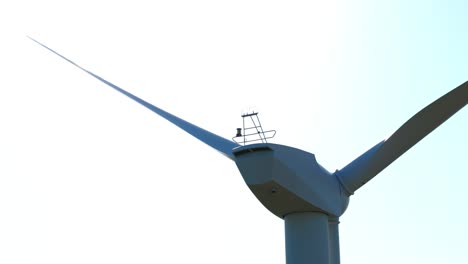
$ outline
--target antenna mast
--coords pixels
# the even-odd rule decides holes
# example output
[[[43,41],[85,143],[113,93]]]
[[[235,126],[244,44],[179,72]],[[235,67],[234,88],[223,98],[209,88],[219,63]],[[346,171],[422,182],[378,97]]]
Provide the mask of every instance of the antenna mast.
[[[237,132],[236,134],[232,139],[233,141],[244,146],[248,143],[260,141],[262,143],[268,143],[267,140],[273,138],[276,134],[276,130],[272,130],[264,131],[261,124],[258,116],[258,112],[252,111],[251,113],[247,113],[240,115],[243,119],[243,128],[236,128]]]

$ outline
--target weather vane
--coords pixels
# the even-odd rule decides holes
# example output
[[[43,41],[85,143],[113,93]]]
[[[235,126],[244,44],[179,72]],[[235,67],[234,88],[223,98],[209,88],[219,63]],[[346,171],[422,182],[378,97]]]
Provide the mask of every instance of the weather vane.
[[[231,139],[238,144],[246,145],[246,143],[259,142],[263,143],[267,143],[267,139],[271,139],[276,135],[276,131],[272,130],[264,131],[261,124],[258,116],[258,112],[252,111],[253,112],[248,112],[241,115],[243,122],[243,128],[237,128],[236,135]]]

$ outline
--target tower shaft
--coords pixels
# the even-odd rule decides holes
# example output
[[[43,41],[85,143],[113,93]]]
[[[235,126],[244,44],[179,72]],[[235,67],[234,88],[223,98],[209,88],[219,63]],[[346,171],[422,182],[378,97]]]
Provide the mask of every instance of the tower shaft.
[[[329,239],[329,220],[326,214],[318,212],[302,212],[289,214],[284,217],[285,225],[286,262],[286,264],[330,264]]]
[[[329,220],[329,248],[330,264],[340,264],[340,255],[339,234],[339,219],[336,217],[330,217]]]

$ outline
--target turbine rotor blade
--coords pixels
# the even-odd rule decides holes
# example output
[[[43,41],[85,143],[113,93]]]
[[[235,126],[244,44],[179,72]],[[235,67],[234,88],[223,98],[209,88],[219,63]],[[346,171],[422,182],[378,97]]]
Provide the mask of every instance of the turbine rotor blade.
[[[374,177],[413,146],[465,106],[468,102],[468,81],[467,81],[438,99],[420,111],[405,123],[393,134],[387,139],[376,145],[346,166],[341,170],[336,172],[336,176],[350,196],[358,189]]]
[[[232,160],[234,160],[234,156],[232,153],[232,149],[241,145],[233,142],[197,126],[186,121],[161,109],[113,84],[99,76],[87,70],[43,44],[28,36],[32,40],[43,47],[67,61],[90,75],[133,100],[147,108],[185,131],[196,138],[220,152]]]

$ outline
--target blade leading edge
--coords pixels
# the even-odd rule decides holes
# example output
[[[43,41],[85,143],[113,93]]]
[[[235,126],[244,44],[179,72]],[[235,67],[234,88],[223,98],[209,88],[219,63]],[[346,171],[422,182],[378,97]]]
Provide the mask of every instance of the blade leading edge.
[[[184,120],[161,109],[130,93],[117,86],[97,75],[87,70],[43,44],[28,36],[33,41],[57,55],[72,64],[95,78],[121,93],[132,99],[177,126],[196,138],[220,152],[232,160],[234,160],[234,156],[232,153],[232,149],[241,145],[233,142],[208,131]]]
[[[348,193],[350,195],[374,177],[413,146],[465,106],[468,102],[468,81],[467,81],[438,99],[420,111],[405,123],[393,134],[388,139],[381,142],[376,145],[346,166],[341,170],[336,172],[336,176]]]

